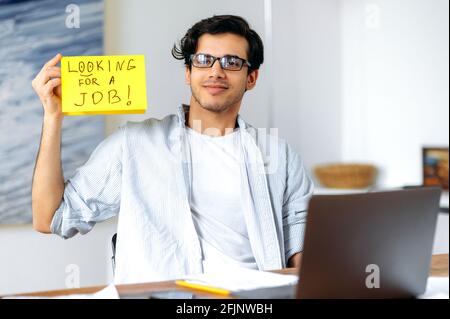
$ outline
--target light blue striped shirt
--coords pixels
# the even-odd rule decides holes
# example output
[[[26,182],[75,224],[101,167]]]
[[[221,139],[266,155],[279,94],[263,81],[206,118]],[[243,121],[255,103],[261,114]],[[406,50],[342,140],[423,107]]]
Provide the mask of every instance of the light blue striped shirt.
[[[52,220],[51,231],[67,239],[78,233],[84,234],[90,231],[96,223],[118,215],[116,255],[115,283],[132,283],[176,279],[188,274],[203,273],[201,248],[192,218],[190,204],[192,184],[190,156],[185,127],[185,118],[188,107],[179,107],[178,115],[170,115],[161,120],[150,119],[140,122],[129,122],[99,144],[87,162],[77,170],[73,176],[66,181],[63,199]],[[241,136],[241,183],[244,217],[252,250],[259,270],[282,269],[292,255],[302,250],[308,203],[313,191],[313,184],[304,167],[300,158],[285,141],[262,130],[255,129],[238,116],[237,122]]]

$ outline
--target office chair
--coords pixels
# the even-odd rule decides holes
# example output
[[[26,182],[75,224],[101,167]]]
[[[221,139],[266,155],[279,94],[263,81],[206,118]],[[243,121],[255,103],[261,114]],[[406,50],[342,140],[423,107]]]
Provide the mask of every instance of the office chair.
[[[113,274],[114,276],[115,268],[115,257],[116,247],[117,233],[115,233],[112,237],[111,241],[112,249],[112,258],[111,256],[112,266]]]

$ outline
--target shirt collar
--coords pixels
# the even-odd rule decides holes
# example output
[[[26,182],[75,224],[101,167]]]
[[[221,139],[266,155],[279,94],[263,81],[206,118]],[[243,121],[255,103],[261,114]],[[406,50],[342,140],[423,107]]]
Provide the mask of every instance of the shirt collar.
[[[178,114],[178,121],[181,128],[186,128],[187,115],[188,115],[190,106],[185,104],[183,104],[178,107],[178,111],[177,116]],[[239,114],[238,113],[237,119],[237,123],[239,128],[244,129],[248,128],[249,126]]]

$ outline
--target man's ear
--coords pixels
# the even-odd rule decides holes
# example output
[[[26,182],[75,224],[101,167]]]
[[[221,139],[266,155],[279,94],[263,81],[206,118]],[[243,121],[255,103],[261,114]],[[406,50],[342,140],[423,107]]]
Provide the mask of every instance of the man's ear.
[[[259,74],[259,70],[252,70],[247,76],[246,90],[250,90],[254,88],[256,84]]]
[[[190,85],[191,81],[191,71],[189,66],[186,66],[185,69],[185,83],[188,85]]]

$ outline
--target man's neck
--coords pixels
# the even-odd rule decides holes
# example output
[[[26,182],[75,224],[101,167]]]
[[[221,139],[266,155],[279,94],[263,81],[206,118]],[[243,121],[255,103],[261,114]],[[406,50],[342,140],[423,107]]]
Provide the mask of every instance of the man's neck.
[[[193,102],[191,98],[191,104],[189,108],[189,113],[187,119],[187,125],[194,130],[202,134],[213,136],[222,136],[232,132],[236,126],[236,121],[239,110],[239,106],[230,107],[230,108],[220,113],[209,111],[198,105],[198,102]]]

